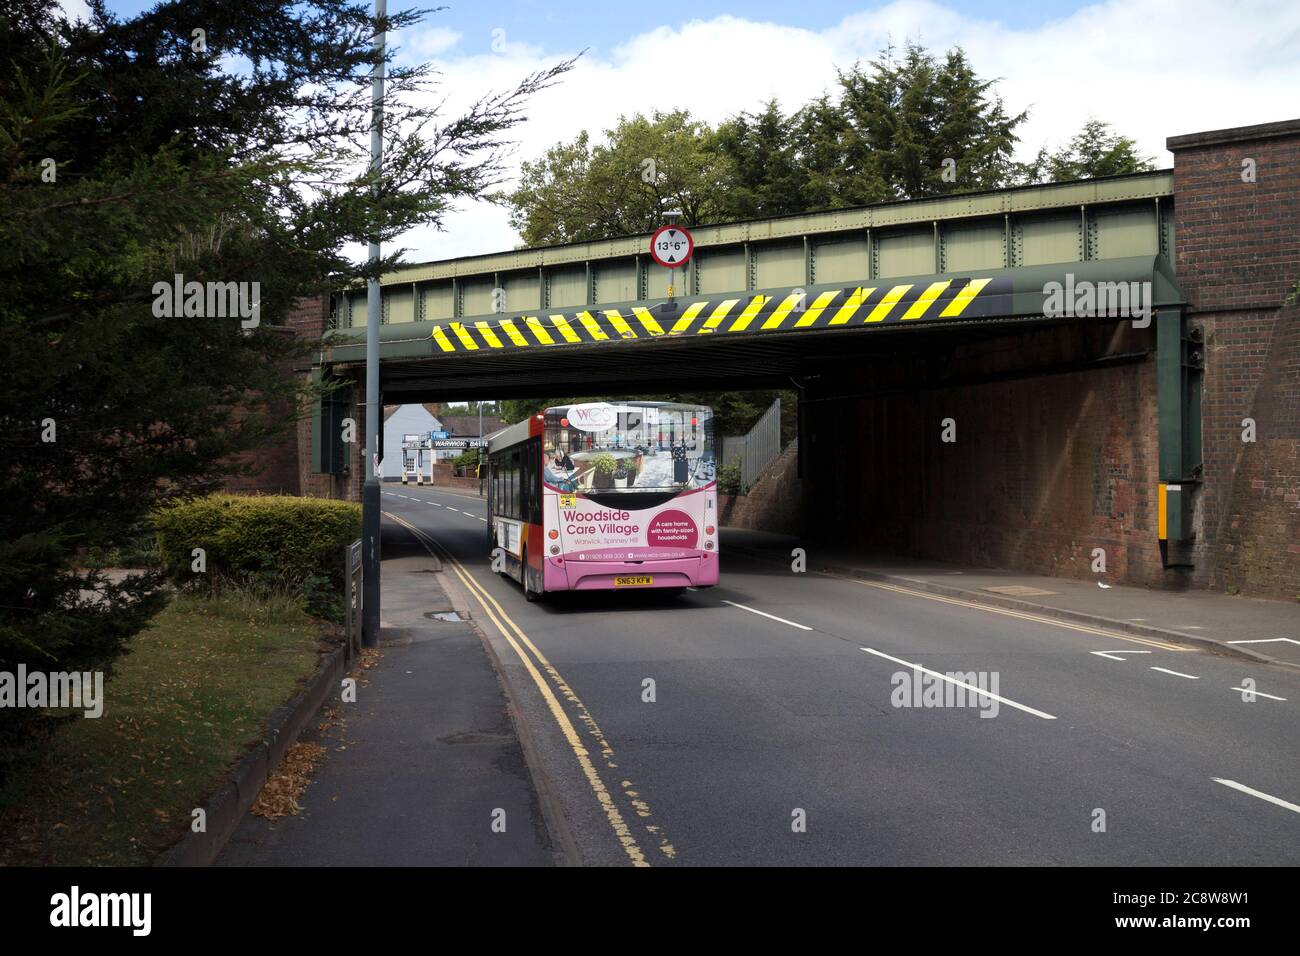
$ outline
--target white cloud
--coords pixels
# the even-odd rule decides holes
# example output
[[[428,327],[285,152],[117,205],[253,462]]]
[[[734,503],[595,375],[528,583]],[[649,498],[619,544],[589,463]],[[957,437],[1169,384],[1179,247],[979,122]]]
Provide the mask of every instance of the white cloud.
[[[532,157],[586,129],[597,137],[623,114],[684,107],[712,123],[774,97],[788,110],[835,86],[835,68],[874,58],[885,43],[917,39],[933,51],[963,45],[980,76],[1003,78],[998,87],[1010,111],[1031,110],[1022,131],[1022,156],[1030,156],[1042,145],[1059,146],[1092,115],[1111,122],[1163,166],[1173,163],[1163,144],[1167,135],[1292,118],[1300,82],[1300,3],[1253,0],[1227,6],[1210,0],[1109,0],[1035,27],[1014,30],[996,21],[969,17],[930,0],[901,0],[849,16],[825,32],[729,16],[665,25],[631,38],[606,55],[590,53],[555,87],[533,98],[528,121],[516,131],[512,162]],[[500,54],[456,56],[451,32],[430,28],[406,40],[412,49],[429,49],[442,73],[449,111],[489,92],[510,89],[521,77],[573,51],[544,51],[524,43],[506,42]],[[418,229],[404,238],[411,262],[510,249],[519,242],[503,210],[473,203],[447,217],[445,233]]]
[[[88,3],[84,0],[56,0],[57,5],[69,19],[75,20],[79,19],[84,20],[89,20],[90,16],[90,11]]]
[[[443,55],[456,46],[463,37],[459,32],[446,28],[434,27],[423,24],[405,31],[389,33],[388,41],[392,46],[400,48],[398,55],[400,60],[408,61],[413,60],[420,61]]]

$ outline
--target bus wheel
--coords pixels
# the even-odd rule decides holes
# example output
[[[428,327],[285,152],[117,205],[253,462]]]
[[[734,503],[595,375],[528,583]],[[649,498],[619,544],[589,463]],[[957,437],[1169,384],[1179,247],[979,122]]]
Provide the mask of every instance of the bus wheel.
[[[521,574],[523,593],[526,602],[532,603],[538,601],[540,597],[539,592],[533,590],[530,586],[530,570],[527,561],[527,552],[524,548],[521,552]]]

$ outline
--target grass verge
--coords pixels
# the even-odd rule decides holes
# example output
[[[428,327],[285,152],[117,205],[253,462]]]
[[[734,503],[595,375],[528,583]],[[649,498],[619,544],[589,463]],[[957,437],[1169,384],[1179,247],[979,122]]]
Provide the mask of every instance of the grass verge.
[[[226,780],[230,769],[263,735],[268,715],[289,700],[315,670],[322,647],[320,625],[301,612],[291,597],[255,598],[240,593],[211,597],[181,595],[138,636],[105,687],[104,713],[99,719],[74,719],[57,728],[0,787],[0,865],[141,865],[149,863],[184,834],[197,807]]]

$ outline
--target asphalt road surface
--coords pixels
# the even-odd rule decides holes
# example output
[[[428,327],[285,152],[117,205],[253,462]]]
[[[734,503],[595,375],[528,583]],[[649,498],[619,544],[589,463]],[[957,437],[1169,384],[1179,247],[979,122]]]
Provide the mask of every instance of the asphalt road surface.
[[[489,571],[484,502],[448,491],[387,485],[382,508],[424,534],[429,547],[446,557],[443,584],[487,634],[515,699],[544,799],[573,863],[625,865],[1295,865],[1300,862],[1300,760],[1297,756],[1300,673],[885,585],[813,574],[729,552],[722,537],[722,585],[673,597],[650,592],[569,594],[527,605],[517,584]]]

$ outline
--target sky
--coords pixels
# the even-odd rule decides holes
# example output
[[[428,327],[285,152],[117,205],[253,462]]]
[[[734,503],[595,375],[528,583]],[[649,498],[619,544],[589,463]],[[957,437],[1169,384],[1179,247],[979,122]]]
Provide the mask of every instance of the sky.
[[[449,115],[486,93],[510,90],[526,74],[583,51],[575,70],[531,101],[528,121],[511,135],[511,169],[587,129],[596,140],[624,114],[682,107],[713,123],[776,98],[788,112],[834,86],[836,69],[872,59],[887,44],[916,40],[935,52],[962,45],[980,77],[995,78],[1009,112],[1030,111],[1021,131],[1020,158],[1061,145],[1092,116],[1110,122],[1164,168],[1174,161],[1163,145],[1170,135],[1286,119],[1300,115],[1300,3],[1295,0],[1138,0],[1013,2],[901,0],[886,3],[845,0],[700,0],[687,4],[647,4],[613,0],[578,2],[430,0],[417,6],[446,6],[394,41],[401,57],[434,63]],[[486,203],[467,203],[446,217],[443,230],[417,229],[403,237],[407,261],[416,262],[509,250],[520,243],[504,209]],[[137,0],[109,0],[108,7],[124,18],[153,5]],[[69,13],[85,8],[78,0],[60,0]],[[392,0],[389,13],[411,4]]]

